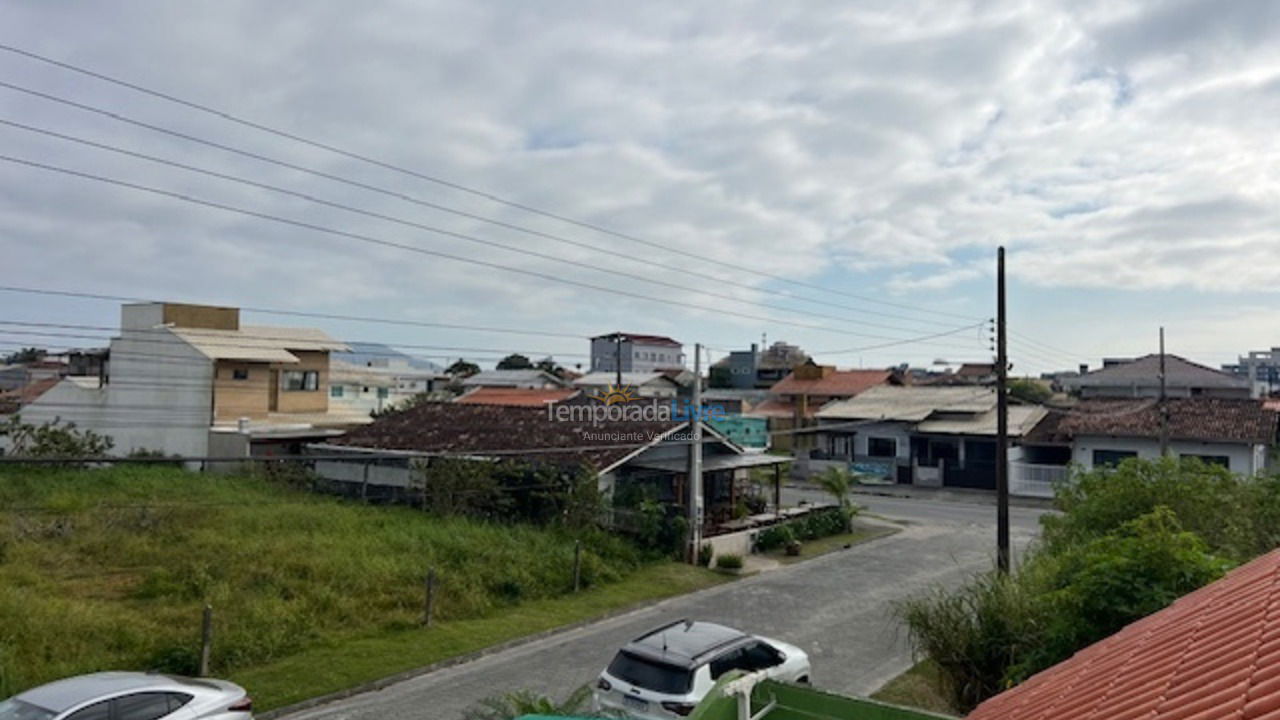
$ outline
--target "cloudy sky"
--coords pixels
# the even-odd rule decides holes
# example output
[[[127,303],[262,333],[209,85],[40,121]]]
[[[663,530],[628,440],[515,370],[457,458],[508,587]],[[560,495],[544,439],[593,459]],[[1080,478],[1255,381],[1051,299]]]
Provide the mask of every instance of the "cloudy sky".
[[[291,140],[8,51],[0,51],[0,83],[0,113],[0,155],[141,185],[246,211],[254,216],[23,165],[0,161],[0,285],[555,333],[526,335],[252,314],[249,323],[320,325],[342,338],[475,350],[414,350],[491,359],[507,348],[585,362],[586,336],[616,329],[666,334],[723,351],[767,339],[797,342],[826,361],[852,366],[982,359],[990,354],[984,320],[994,315],[995,247],[1007,247],[1015,370],[1035,372],[1155,350],[1158,326],[1167,327],[1170,350],[1216,366],[1243,351],[1279,345],[1280,225],[1280,4],[1273,2],[975,2],[739,3],[233,2],[157,2],[8,2],[0,11],[0,42],[393,165],[402,172]],[[117,302],[0,292],[0,320],[107,327],[117,323]],[[25,335],[32,327],[0,326],[0,350],[19,344],[85,345],[92,339]],[[32,127],[249,181],[254,186],[34,132]]]

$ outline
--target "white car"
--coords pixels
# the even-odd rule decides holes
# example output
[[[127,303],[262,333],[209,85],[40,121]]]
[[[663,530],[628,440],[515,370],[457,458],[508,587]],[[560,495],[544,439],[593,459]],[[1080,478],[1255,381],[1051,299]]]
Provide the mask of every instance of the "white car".
[[[597,711],[619,712],[641,720],[665,720],[687,716],[712,688],[719,677],[732,670],[764,673],[772,679],[800,683],[809,683],[810,665],[807,654],[795,646],[746,633],[713,623],[682,620],[654,630],[630,642],[620,650],[598,680],[594,694],[594,704]]]
[[[30,689],[0,702],[0,720],[252,720],[252,700],[240,686],[226,681],[204,678],[189,678],[137,672],[100,672],[68,678]]]

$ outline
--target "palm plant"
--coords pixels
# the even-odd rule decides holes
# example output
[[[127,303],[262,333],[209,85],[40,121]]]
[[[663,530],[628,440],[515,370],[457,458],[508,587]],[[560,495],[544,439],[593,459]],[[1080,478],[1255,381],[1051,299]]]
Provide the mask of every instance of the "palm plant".
[[[849,471],[841,467],[831,466],[815,477],[817,484],[825,491],[833,497],[837,505],[845,515],[850,529],[852,529],[852,519],[858,508],[852,501],[851,496],[853,484],[853,479]]]

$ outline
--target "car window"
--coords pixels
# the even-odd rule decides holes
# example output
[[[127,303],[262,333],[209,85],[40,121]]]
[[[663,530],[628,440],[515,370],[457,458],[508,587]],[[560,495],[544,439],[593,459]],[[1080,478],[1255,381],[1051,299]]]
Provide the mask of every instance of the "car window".
[[[110,714],[110,701],[106,700],[94,704],[81,709],[69,716],[66,720],[109,720]]]
[[[713,680],[732,670],[749,670],[746,657],[743,648],[736,648],[725,653],[717,657],[711,661],[710,666],[711,676]]]
[[[747,646],[744,650],[747,665],[749,670],[761,670],[776,666],[782,662],[782,656],[776,649],[763,642],[757,642]]]
[[[692,674],[689,669],[652,660],[620,651],[609,665],[607,672],[614,677],[638,687],[666,694],[683,694],[688,692],[692,685]]]
[[[0,720],[48,720],[56,714],[47,709],[13,698],[0,702]]]
[[[128,695],[115,699],[116,711],[115,720],[159,720],[181,705],[172,707],[170,693],[162,692],[147,692]]]

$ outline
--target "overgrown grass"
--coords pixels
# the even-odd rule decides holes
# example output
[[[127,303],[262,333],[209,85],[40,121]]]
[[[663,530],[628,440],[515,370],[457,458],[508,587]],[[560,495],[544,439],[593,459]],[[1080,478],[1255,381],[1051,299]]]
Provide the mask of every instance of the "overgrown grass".
[[[942,714],[954,715],[958,712],[951,706],[940,669],[937,664],[928,659],[918,663],[902,674],[891,680],[870,696],[876,700],[902,706],[916,708]]]
[[[187,673],[195,670],[201,607],[208,602],[215,610],[214,672],[266,685],[253,689],[265,707],[331,690],[649,598],[717,581],[710,571],[651,589],[656,568],[626,541],[600,533],[572,535],[566,531],[433,517],[404,507],[368,507],[293,490],[250,477],[191,474],[172,468],[121,466],[110,470],[0,469],[0,697],[58,677],[107,668],[162,669]],[[420,630],[424,574],[430,566],[438,571],[437,628]],[[571,599],[573,544],[584,539],[582,578],[589,591]]]

